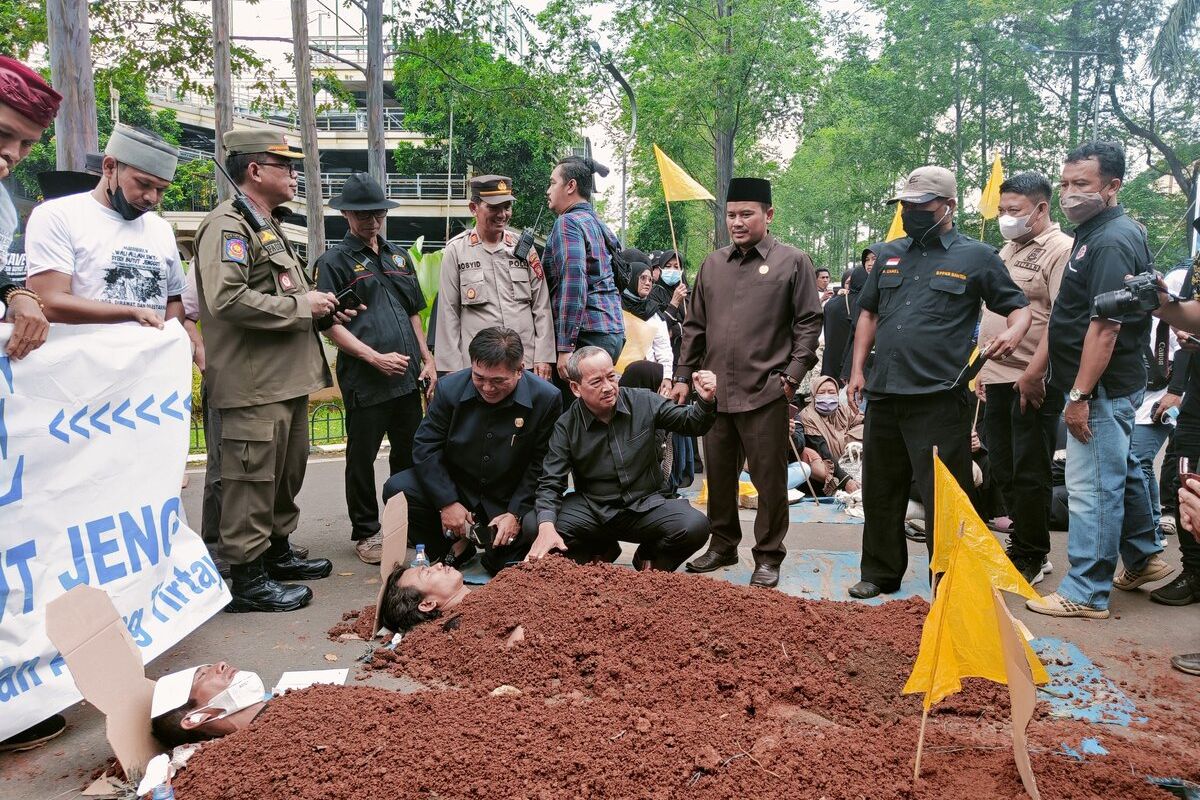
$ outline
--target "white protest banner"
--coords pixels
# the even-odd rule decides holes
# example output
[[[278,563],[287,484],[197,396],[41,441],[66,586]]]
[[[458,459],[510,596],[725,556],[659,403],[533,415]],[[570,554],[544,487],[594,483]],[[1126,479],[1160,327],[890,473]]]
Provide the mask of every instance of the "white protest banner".
[[[62,658],[46,636],[46,605],[79,583],[101,588],[111,596],[145,663],[163,653],[225,605],[230,596],[200,537],[184,524],[179,494],[189,441],[191,397],[190,343],[181,326],[173,320],[162,330],[131,325],[52,326],[47,343],[19,362],[2,355],[13,326],[0,324],[0,740],[18,732],[80,699]]]

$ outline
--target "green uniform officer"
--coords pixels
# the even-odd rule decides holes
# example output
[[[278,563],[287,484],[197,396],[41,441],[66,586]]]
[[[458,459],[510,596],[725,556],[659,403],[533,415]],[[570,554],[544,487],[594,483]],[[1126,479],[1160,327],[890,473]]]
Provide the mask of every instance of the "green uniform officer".
[[[220,553],[230,563],[233,598],[226,611],[291,611],[306,605],[313,598],[310,588],[276,581],[324,579],[333,569],[328,559],[301,560],[292,550],[287,539],[297,526],[299,513],[295,500],[304,479],[309,445],[307,418],[308,394],[332,384],[318,336],[318,319],[332,324],[336,302],[332,294],[318,292],[269,212],[294,197],[299,152],[290,148],[279,131],[235,130],[224,135],[227,168],[241,195],[218,205],[200,224],[196,237],[200,323],[206,344],[208,401],[221,412],[221,477],[223,496],[219,530]]]

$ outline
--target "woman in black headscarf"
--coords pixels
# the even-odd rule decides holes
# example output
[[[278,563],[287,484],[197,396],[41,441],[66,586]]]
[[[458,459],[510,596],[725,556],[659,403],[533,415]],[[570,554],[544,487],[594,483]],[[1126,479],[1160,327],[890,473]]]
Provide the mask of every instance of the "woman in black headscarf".
[[[862,266],[854,270],[851,276],[848,295],[849,305],[849,334],[846,342],[839,372],[833,377],[838,377],[843,385],[847,384],[852,366],[855,331],[861,311],[858,301],[861,292],[874,265],[878,251],[884,246],[883,241],[871,245],[862,251]],[[869,369],[873,358],[869,354],[864,370]]]
[[[674,360],[666,321],[662,314],[660,303],[651,296],[653,287],[648,260],[640,251],[626,249],[623,254],[631,268],[630,284],[621,294],[626,339],[624,347],[616,364],[617,372],[621,373],[632,363],[643,360],[654,361],[662,366],[665,378],[661,388],[665,391],[669,391],[674,368]]]

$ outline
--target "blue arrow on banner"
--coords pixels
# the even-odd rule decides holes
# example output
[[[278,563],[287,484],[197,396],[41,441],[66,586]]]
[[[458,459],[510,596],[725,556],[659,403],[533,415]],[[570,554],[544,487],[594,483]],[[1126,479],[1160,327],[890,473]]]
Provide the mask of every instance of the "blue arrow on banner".
[[[111,417],[113,422],[135,430],[137,425],[131,420],[122,415],[129,410],[131,403],[131,399],[126,399],[114,410]]]
[[[146,413],[149,408],[155,403],[155,397],[152,393],[138,406],[135,412],[136,416],[153,424],[157,425],[161,424],[159,418],[151,414]]]
[[[103,433],[107,434],[111,433],[111,429],[108,424],[100,422],[100,417],[108,411],[109,407],[109,403],[105,402],[104,405],[91,415],[90,421],[93,428]]]
[[[183,407],[189,414],[192,410],[193,406],[192,400],[190,392],[189,394],[185,396],[183,403]]]
[[[79,425],[80,420],[87,416],[88,409],[86,405],[76,412],[71,418],[69,427],[74,432],[81,435],[85,438],[90,438],[90,433],[84,428]]]
[[[60,409],[49,425],[48,428],[49,433],[64,442],[69,443],[69,436],[61,431],[59,427],[65,419],[65,410]]]
[[[22,480],[23,472],[24,455],[20,455],[17,460],[16,466],[9,490],[4,495],[0,495],[0,506],[11,504],[21,499],[23,495],[23,484]]]
[[[183,414],[179,411],[175,410],[171,406],[178,401],[179,395],[177,391],[171,394],[159,407],[163,414],[179,420],[183,420]]]

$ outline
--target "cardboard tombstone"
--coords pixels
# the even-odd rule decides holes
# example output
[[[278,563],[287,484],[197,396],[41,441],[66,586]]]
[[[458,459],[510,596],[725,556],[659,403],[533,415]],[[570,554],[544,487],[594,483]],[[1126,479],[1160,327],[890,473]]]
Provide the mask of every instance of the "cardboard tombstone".
[[[107,738],[128,779],[135,782],[144,774],[147,765],[162,749],[152,735],[149,722],[155,682],[146,677],[140,653],[108,594],[95,586],[79,585],[49,603],[47,608],[46,625],[48,637],[61,653],[77,687],[85,699],[105,714]]]
[[[403,493],[398,493],[389,499],[383,510],[381,521],[382,555],[380,565],[380,586],[376,600],[376,611],[375,636],[394,633],[383,628],[379,622],[379,612],[390,575],[394,568],[403,564],[407,549],[407,538],[408,516],[407,501]]]

